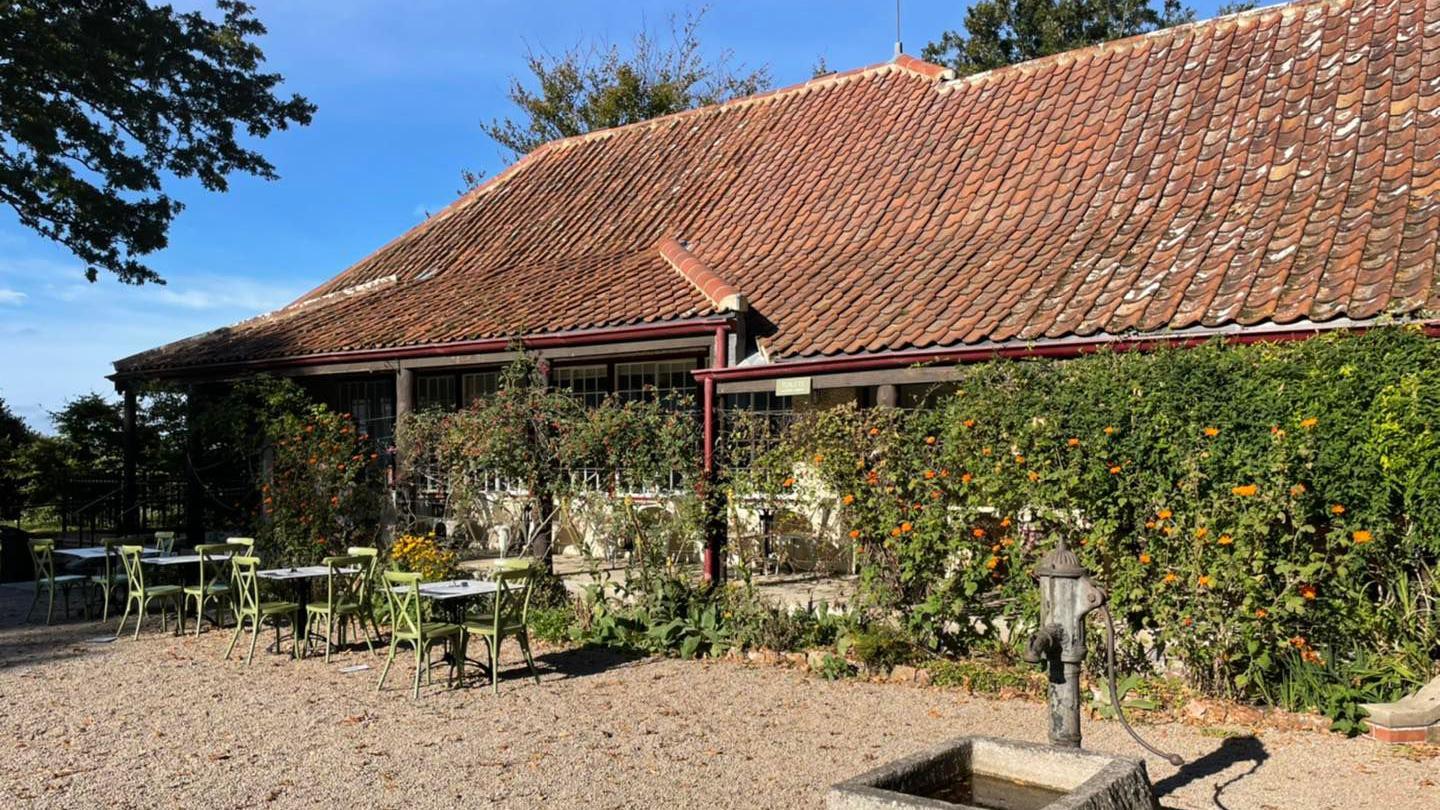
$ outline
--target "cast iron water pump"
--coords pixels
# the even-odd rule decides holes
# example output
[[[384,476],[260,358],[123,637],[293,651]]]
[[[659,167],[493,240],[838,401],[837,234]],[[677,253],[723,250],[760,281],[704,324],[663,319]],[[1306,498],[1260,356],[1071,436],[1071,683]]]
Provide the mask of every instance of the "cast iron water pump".
[[[1023,658],[1029,663],[1045,665],[1047,671],[1050,744],[1060,747],[1079,748],[1081,744],[1080,715],[1080,671],[1087,654],[1084,618],[1093,611],[1104,608],[1107,599],[1105,591],[1094,584],[1077,556],[1065,545],[1063,538],[1041,561],[1036,570],[1041,592],[1040,628],[1028,642]],[[1115,646],[1113,620],[1106,609],[1106,656],[1110,698],[1117,717],[1131,737],[1144,748],[1177,766],[1184,764],[1182,758],[1158,750],[1139,737],[1126,721],[1117,692],[1114,671]]]

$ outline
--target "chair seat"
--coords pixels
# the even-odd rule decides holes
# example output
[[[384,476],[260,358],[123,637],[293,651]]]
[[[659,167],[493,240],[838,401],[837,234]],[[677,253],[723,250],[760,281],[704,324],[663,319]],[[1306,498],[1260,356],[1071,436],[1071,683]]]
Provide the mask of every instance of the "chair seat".
[[[274,615],[281,614],[298,613],[299,607],[298,603],[283,601],[271,601],[269,602],[263,602],[258,605],[258,610],[261,615]]]
[[[356,602],[343,602],[335,605],[334,608],[335,615],[343,615],[357,613],[361,610],[360,604]],[[327,614],[331,612],[331,605],[311,603],[307,605],[307,613]]]
[[[475,635],[494,635],[496,630],[493,616],[482,615],[469,616],[463,625],[466,632]],[[520,621],[503,622],[499,628],[499,634],[504,635],[512,635],[526,628]]]
[[[161,597],[179,595],[182,591],[181,586],[175,585],[160,585],[146,587],[142,593],[147,597]]]
[[[208,585],[194,585],[184,586],[184,593],[188,595],[224,595],[230,593],[230,585],[222,583],[213,583]]]
[[[128,577],[124,574],[114,574],[108,577],[102,574],[98,574],[89,576],[89,582],[100,584],[108,584],[115,585],[128,583]]]
[[[442,638],[463,633],[463,628],[458,624],[443,622],[424,622],[421,627],[420,635],[426,638]],[[397,629],[393,630],[396,638],[404,640],[412,640],[416,638],[416,634],[408,631]]]
[[[68,575],[56,575],[53,580],[43,579],[37,580],[37,586],[51,587],[52,581],[54,586],[66,586],[87,581],[89,579],[84,575],[80,575],[70,574]]]

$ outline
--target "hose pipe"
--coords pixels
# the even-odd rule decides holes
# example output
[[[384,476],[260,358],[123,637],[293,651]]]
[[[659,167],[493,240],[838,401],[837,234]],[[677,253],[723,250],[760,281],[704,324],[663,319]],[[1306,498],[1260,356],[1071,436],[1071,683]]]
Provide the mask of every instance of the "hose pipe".
[[[1107,676],[1109,695],[1117,718],[1124,729],[1137,744],[1150,753],[1165,760],[1175,767],[1182,767],[1186,761],[1177,754],[1164,752],[1147,742],[1133,729],[1126,718],[1119,698],[1115,672],[1115,659],[1116,651],[1114,619],[1107,606],[1099,609],[1105,612]]]

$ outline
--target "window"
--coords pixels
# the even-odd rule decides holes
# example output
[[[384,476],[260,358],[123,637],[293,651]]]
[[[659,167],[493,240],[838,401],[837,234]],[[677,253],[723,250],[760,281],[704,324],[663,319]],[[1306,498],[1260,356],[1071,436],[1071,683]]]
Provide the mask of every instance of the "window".
[[[568,390],[578,398],[588,408],[598,408],[609,393],[610,384],[608,368],[603,366],[562,367],[553,369],[552,380],[556,388]]]
[[[347,382],[339,383],[338,404],[340,408],[351,414],[359,431],[370,436],[381,447],[389,447],[393,441],[395,419],[394,384],[390,379]]]
[[[437,408],[449,410],[455,407],[455,377],[449,374],[441,376],[425,376],[417,377],[417,409],[422,410]]]
[[[463,396],[461,402],[462,407],[467,407],[479,399],[491,398],[499,389],[500,374],[497,370],[485,372],[468,373],[461,375],[462,392]]]
[[[672,402],[680,398],[688,399],[692,407],[696,401],[697,385],[691,373],[697,366],[698,360],[692,359],[651,362],[623,363],[616,366],[616,395],[623,400],[633,400],[656,398],[663,402]]]

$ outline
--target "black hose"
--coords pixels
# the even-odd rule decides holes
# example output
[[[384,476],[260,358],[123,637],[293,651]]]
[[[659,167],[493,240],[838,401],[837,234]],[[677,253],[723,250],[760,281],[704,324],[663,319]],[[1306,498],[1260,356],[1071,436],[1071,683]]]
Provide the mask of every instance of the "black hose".
[[[1124,714],[1119,697],[1115,676],[1115,639],[1114,618],[1107,607],[1102,607],[1106,620],[1106,642],[1107,676],[1110,698],[1117,718],[1127,733],[1143,748],[1156,756],[1168,761],[1172,765],[1178,767],[1185,765],[1185,760],[1178,755],[1161,751],[1142,738],[1129,724]]]

